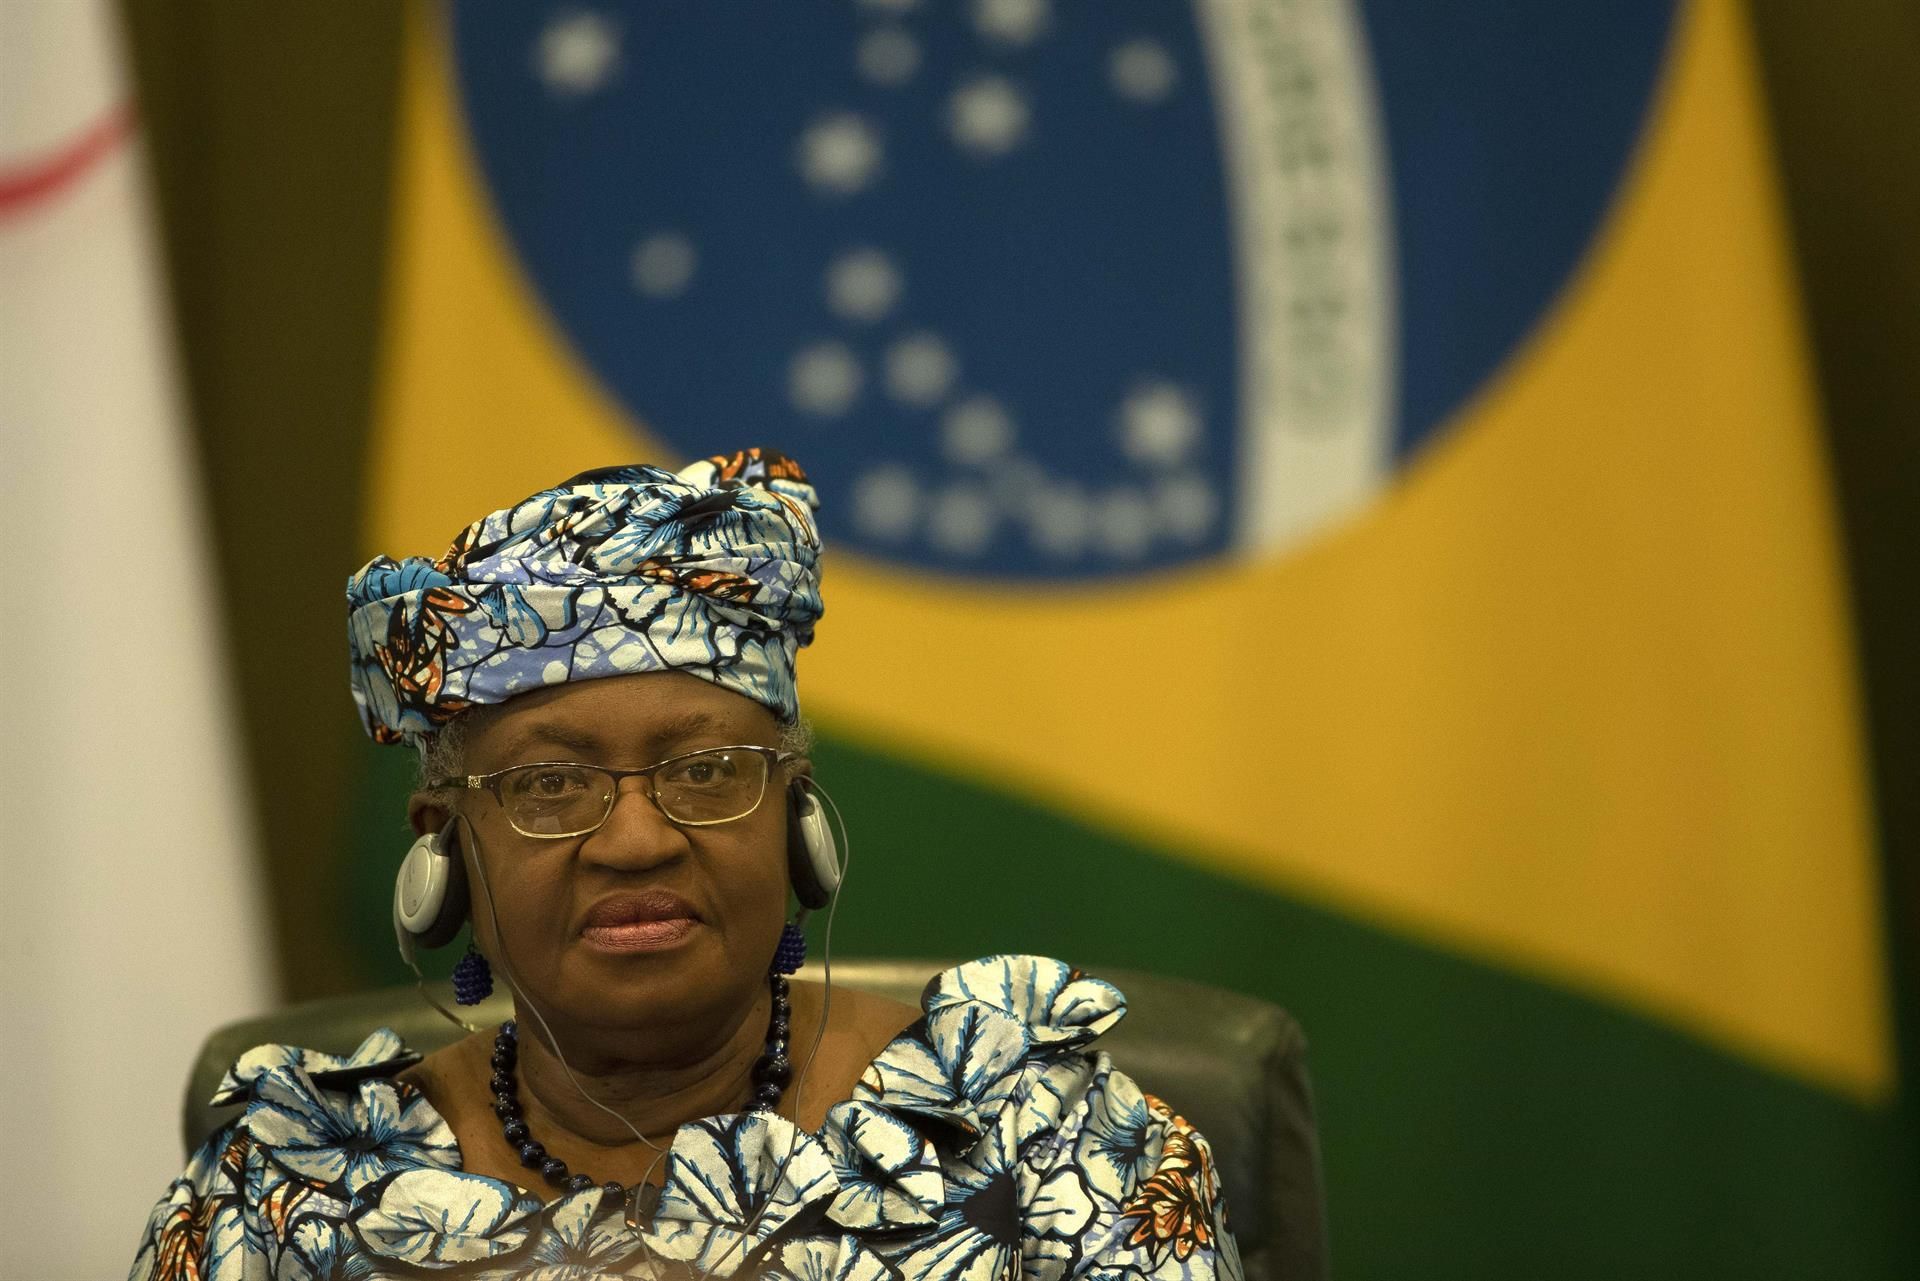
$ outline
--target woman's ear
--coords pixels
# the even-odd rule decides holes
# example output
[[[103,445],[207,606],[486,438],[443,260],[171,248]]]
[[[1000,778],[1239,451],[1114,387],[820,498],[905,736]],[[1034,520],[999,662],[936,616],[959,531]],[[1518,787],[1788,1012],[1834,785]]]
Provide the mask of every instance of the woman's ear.
[[[450,809],[434,792],[413,792],[408,803],[408,821],[416,836],[440,832],[450,819]]]

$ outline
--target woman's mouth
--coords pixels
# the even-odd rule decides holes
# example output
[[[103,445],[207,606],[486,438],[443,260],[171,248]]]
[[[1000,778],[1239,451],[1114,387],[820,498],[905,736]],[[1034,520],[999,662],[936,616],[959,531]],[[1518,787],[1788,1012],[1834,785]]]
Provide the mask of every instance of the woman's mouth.
[[[651,891],[643,893],[614,895],[600,901],[589,911],[580,931],[581,936],[596,947],[610,951],[628,953],[661,950],[675,946],[691,935],[700,923],[696,912],[683,898],[665,891]]]

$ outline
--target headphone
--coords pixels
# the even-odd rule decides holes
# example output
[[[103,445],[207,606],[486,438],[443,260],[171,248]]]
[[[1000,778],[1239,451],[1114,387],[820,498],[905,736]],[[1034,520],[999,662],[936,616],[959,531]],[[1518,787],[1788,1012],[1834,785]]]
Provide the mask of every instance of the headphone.
[[[416,948],[439,948],[453,941],[468,916],[470,900],[466,871],[453,832],[455,824],[465,825],[465,818],[457,815],[439,832],[420,835],[406,853],[396,877],[393,901],[393,921],[399,952],[409,965],[416,965]],[[787,861],[791,888],[803,912],[825,907],[840,886],[842,872],[837,844],[810,777],[794,778],[787,787]]]
[[[809,911],[827,906],[840,885],[842,874],[837,844],[810,777],[798,776],[787,787],[788,806],[787,855],[791,888],[802,909]]]

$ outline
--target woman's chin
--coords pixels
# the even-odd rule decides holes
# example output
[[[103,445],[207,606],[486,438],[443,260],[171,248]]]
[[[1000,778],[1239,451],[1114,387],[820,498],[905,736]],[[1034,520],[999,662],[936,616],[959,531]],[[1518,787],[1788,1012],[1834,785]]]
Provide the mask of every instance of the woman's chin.
[[[552,977],[549,1011],[579,1027],[617,1036],[646,1030],[649,1045],[659,1047],[680,1036],[702,1037],[707,1030],[729,1026],[728,1012],[764,988],[764,979],[750,979],[731,963],[717,931],[700,925],[671,946],[632,949],[579,940],[569,964]]]

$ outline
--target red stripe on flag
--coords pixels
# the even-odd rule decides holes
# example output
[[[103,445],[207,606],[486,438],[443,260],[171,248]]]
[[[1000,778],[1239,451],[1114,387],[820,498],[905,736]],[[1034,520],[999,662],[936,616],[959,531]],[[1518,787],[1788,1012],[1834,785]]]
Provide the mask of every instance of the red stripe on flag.
[[[0,163],[0,219],[16,216],[69,188],[126,141],[135,116],[129,103],[121,103],[108,111],[74,139],[45,156],[14,163]]]

